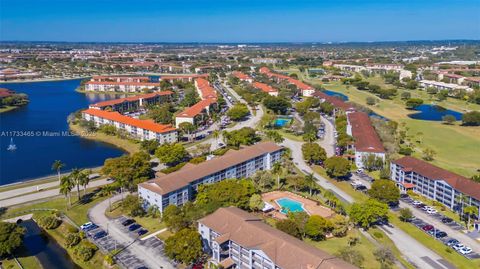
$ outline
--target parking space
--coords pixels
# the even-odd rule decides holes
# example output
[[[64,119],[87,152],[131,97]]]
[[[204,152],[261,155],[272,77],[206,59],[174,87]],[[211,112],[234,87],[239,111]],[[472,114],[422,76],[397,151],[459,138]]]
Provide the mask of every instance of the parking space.
[[[475,259],[480,258],[480,253],[471,250],[468,246],[463,244],[457,239],[438,229],[432,225],[420,218],[415,218],[411,220],[411,223],[419,229],[445,244],[469,259]],[[459,230],[463,229],[462,225],[454,221],[446,220],[446,217],[442,214],[437,212],[429,214],[432,217],[440,221],[444,224],[455,230]],[[417,208],[422,211],[423,204],[420,204],[413,199],[409,197],[402,197],[401,200]]]

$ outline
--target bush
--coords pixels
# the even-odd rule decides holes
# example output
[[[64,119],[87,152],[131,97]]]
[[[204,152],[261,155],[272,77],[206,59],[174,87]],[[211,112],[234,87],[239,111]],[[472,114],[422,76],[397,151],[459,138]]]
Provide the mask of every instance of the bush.
[[[74,256],[83,261],[87,261],[91,259],[94,255],[95,253],[98,249],[93,243],[86,241],[84,241],[76,247],[73,252],[74,254]]]
[[[77,228],[74,226],[70,224],[66,223],[64,225],[69,233],[77,233],[79,232],[78,228]]]
[[[72,247],[78,245],[81,241],[82,240],[79,234],[77,233],[69,233],[66,238],[65,245],[67,247]]]
[[[380,232],[376,231],[373,233],[374,237],[379,238],[377,239],[383,238],[383,234]]]
[[[111,266],[115,264],[114,260],[112,255],[107,255],[104,257],[104,261],[107,265]]]
[[[218,149],[213,151],[212,154],[216,156],[221,156],[225,154],[229,149],[227,148],[220,148]]]
[[[37,221],[39,225],[43,228],[48,229],[56,229],[62,222],[62,221],[54,216],[42,216],[44,217],[40,217]]]

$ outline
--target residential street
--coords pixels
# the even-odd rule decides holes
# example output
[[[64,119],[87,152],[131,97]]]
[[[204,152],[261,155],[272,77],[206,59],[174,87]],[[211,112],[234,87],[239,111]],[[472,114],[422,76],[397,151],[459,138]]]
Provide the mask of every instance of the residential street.
[[[331,157],[335,155],[335,139],[334,134],[335,128],[333,124],[324,116],[322,116],[321,119],[322,121],[325,125],[325,134],[323,139],[319,143],[325,150],[327,154],[327,157]]]
[[[148,268],[174,268],[166,258],[160,255],[156,251],[141,244],[139,239],[132,243],[132,239],[124,232],[117,227],[117,224],[112,220],[107,218],[104,213],[109,206],[109,199],[101,202],[89,209],[88,215],[89,219],[106,231],[108,231],[109,236],[110,236],[119,243],[127,247],[132,254],[146,264]],[[112,203],[121,200],[121,196],[120,194],[111,198]]]

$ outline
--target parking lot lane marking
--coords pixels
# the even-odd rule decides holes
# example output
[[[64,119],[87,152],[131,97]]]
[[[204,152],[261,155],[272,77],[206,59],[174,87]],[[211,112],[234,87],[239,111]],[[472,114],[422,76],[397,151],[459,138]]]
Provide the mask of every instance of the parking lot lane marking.
[[[430,258],[426,256],[420,258],[425,261],[425,262],[429,264],[433,267],[437,269],[438,267],[438,269],[442,269],[446,268],[441,265],[437,263],[433,260]]]

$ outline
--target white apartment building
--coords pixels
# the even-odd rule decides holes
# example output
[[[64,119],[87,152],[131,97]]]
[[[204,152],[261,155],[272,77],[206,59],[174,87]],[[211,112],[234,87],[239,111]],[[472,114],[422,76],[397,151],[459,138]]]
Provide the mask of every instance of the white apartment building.
[[[265,223],[261,218],[235,207],[227,207],[219,209],[198,221],[198,231],[201,235],[204,251],[212,256],[209,263],[224,269],[232,268],[251,269],[352,269],[356,267],[298,239],[272,227]]]
[[[138,185],[138,191],[139,195],[142,199],[144,207],[156,206],[162,212],[169,204],[180,206],[189,201],[194,199],[194,194],[200,185],[214,183],[227,179],[244,178],[251,176],[256,172],[260,170],[268,170],[272,169],[273,164],[280,161],[283,148],[272,142],[263,142],[235,151],[231,150],[224,155],[201,163],[196,165],[186,165],[180,170],[151,180]]]
[[[124,131],[134,138],[142,140],[157,140],[160,144],[167,143],[174,143],[178,141],[178,133],[176,128],[174,128],[170,125],[166,125],[158,124],[151,120],[141,120],[125,116],[117,112],[113,112],[92,108],[82,111],[82,116],[85,120],[94,122],[95,126],[99,127],[103,125],[112,125],[118,130]]]
[[[473,89],[467,86],[460,85],[456,84],[440,82],[438,81],[426,80],[422,80],[420,81],[419,82],[421,87],[426,88],[432,87],[437,89],[440,90],[446,90],[450,91],[459,90],[464,90],[467,92],[471,92],[474,90]]]
[[[132,93],[139,92],[143,92],[144,89],[148,89],[150,90],[159,87],[159,83],[143,82],[129,82],[121,81],[123,82],[111,81],[89,81],[85,83],[85,91],[109,92],[127,92]]]

